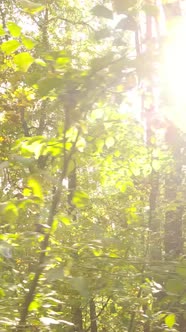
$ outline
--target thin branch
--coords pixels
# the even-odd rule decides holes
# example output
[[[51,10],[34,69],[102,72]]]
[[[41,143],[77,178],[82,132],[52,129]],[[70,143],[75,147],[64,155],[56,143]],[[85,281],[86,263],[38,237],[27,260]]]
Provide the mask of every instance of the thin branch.
[[[0,12],[2,20],[2,25],[4,30],[6,31],[6,17],[5,13],[3,9],[3,1],[1,1],[0,4]],[[5,38],[8,42],[8,38],[9,39],[7,34],[5,34]]]
[[[28,292],[25,297],[24,304],[23,302],[22,309],[20,319],[17,331],[20,331],[25,327],[28,314],[28,310],[30,305],[34,298],[35,293],[38,283],[40,277],[44,269],[44,264],[46,255],[46,251],[49,243],[50,236],[50,232],[48,232],[45,236],[43,241],[41,244],[41,249],[40,256],[38,262],[38,267],[34,277],[32,281]],[[47,223],[49,227],[52,227],[57,208],[60,201],[61,194],[62,188],[62,182],[66,175],[68,167],[69,162],[75,150],[76,144],[80,134],[80,128],[77,134],[77,135],[70,152],[66,158],[61,160],[62,164],[61,169],[62,171],[58,181],[59,184],[57,189],[55,190],[53,194],[53,198],[49,214]],[[63,166],[63,162],[64,160],[64,164]]]
[[[24,108],[21,108],[21,112],[20,113],[21,117],[21,121],[24,134],[25,137],[30,137],[29,129],[27,123],[25,119],[25,115]]]
[[[65,18],[61,17],[56,17],[54,18],[49,20],[49,22],[56,20],[56,19],[67,22],[68,23],[74,25],[82,25],[87,27],[93,31],[95,32],[96,31],[89,23],[82,21],[75,22]]]
[[[108,304],[109,300],[110,302],[111,296],[109,296],[107,300],[103,305],[98,314],[97,314],[95,319],[93,320],[97,320],[99,317],[101,315]],[[86,328],[84,332],[86,332],[90,331],[91,327],[91,325],[89,325],[89,326],[87,329]]]

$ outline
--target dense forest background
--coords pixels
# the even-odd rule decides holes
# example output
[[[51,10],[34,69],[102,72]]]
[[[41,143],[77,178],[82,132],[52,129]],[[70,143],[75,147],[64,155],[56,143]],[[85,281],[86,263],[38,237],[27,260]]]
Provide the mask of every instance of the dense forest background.
[[[0,331],[57,332],[131,332],[186,331],[186,315],[185,202],[186,195],[185,152],[185,135],[174,123],[162,115],[164,107],[169,108],[167,90],[162,88],[158,111],[153,111],[154,96],[151,90],[162,46],[154,47],[157,41],[145,39],[143,30],[139,38],[139,23],[150,17],[156,21],[159,12],[157,6],[142,0],[91,0],[41,0],[37,3],[29,0],[0,0],[0,7],[0,146],[0,226],[1,230],[0,239]],[[143,52],[139,49],[142,42]]]

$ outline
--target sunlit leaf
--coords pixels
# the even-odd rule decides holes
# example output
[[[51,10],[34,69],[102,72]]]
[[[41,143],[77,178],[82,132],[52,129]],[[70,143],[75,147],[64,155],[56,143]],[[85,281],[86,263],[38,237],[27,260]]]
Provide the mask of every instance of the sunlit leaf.
[[[71,225],[71,219],[70,218],[66,216],[63,216],[59,218],[62,223],[66,225]]]
[[[22,37],[22,42],[25,47],[29,50],[31,49],[35,46],[35,42],[30,38],[23,36]],[[36,63],[36,60],[35,61]]]
[[[46,67],[47,65],[45,61],[41,59],[37,58],[39,59],[35,59],[35,63],[43,67]]]
[[[33,1],[27,0],[18,0],[18,3],[25,11],[31,13],[29,14],[33,14],[40,11],[44,9],[44,6],[41,4]]]
[[[72,202],[76,207],[81,208],[85,207],[88,204],[89,200],[89,196],[84,192],[79,191],[75,191],[74,195],[73,196]]]
[[[33,178],[35,177],[30,177],[28,180],[28,186],[32,188],[33,194],[33,195],[42,199],[43,198],[42,189],[42,188],[38,180],[39,179]]]
[[[97,141],[96,139],[95,145],[97,149],[97,152],[100,152],[98,153],[102,152],[103,148],[105,143],[103,139],[98,139]]]
[[[105,144],[108,149],[114,145],[115,143],[115,139],[112,137],[110,136],[106,138],[105,143]]]
[[[65,66],[63,65],[65,65],[69,63],[70,63],[70,58],[66,57],[59,57],[58,59],[57,57],[56,64],[58,68],[61,68]]]
[[[18,210],[17,206],[10,201],[6,206],[4,210],[4,214],[9,221],[9,222],[14,221],[17,219],[18,215]]]
[[[8,55],[12,53],[17,50],[20,46],[20,43],[16,40],[9,40],[1,44],[1,50]]]
[[[5,293],[3,289],[1,287],[0,290],[0,298],[4,297],[5,295]]]
[[[34,58],[27,52],[24,52],[20,53],[14,56],[14,62],[16,65],[18,70],[25,72],[27,72],[29,68],[34,61]]]
[[[10,32],[10,34],[14,37],[19,37],[21,33],[21,27],[20,27],[16,24],[13,22],[7,22],[7,27]]]
[[[172,328],[176,321],[175,314],[171,313],[173,314],[168,314],[170,315],[166,316],[165,320],[165,324],[170,328]]]
[[[34,311],[38,310],[39,306],[40,306],[38,302],[36,301],[32,301],[29,306],[29,310],[28,308],[29,311]]]

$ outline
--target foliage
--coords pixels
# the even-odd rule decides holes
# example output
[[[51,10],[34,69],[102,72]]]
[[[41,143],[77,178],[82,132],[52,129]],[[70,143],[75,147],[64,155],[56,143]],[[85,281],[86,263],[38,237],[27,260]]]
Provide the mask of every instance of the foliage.
[[[161,130],[152,134],[150,147],[145,141],[143,125],[130,111],[130,94],[137,86],[137,76],[140,68],[142,76],[146,74],[141,67],[142,59],[133,57],[134,49],[135,21],[124,21],[124,16],[115,24],[115,15],[120,14],[137,13],[141,10],[155,12],[155,7],[146,9],[140,1],[95,1],[63,0],[34,2],[29,0],[12,1],[6,0],[0,10],[1,19],[0,34],[1,43],[0,52],[0,96],[1,155],[0,252],[1,284],[0,289],[1,331],[89,331],[93,332],[110,330],[121,331],[180,331],[185,309],[185,283],[186,267],[184,255],[172,255],[165,250],[166,234],[173,238],[169,225],[172,220],[171,212],[183,207],[184,195],[182,184],[185,180],[183,169],[184,159],[175,157],[178,148],[183,148],[183,136],[179,132],[179,143],[171,145],[158,136]],[[181,181],[169,181],[174,172],[181,174]],[[184,231],[184,223],[181,230],[181,238]],[[158,178],[158,187],[154,184]]]

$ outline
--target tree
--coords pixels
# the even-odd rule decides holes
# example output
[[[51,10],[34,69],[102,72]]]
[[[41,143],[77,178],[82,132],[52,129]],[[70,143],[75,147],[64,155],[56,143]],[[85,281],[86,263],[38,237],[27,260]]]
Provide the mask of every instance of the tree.
[[[174,127],[176,137],[181,137],[177,142],[170,142],[167,136],[160,138],[161,129],[154,128],[154,121],[149,123],[148,141],[144,139],[144,125],[133,116],[130,97],[138,87],[137,80],[151,80],[154,61],[151,50],[145,54],[139,54],[139,33],[137,21],[139,11],[154,17],[157,10],[156,6],[147,6],[139,1],[106,1],[101,4],[96,1],[67,1],[63,0],[34,2],[26,0],[13,2],[9,0],[1,4],[0,12],[2,23],[0,28],[1,44],[1,104],[0,122],[1,128],[1,193],[0,214],[1,222],[0,259],[2,282],[0,290],[2,317],[0,321],[1,331],[56,331],[103,332],[108,330],[149,332],[161,330],[184,331],[184,278],[185,274],[184,251],[184,209],[183,204],[184,190],[182,186],[185,175],[183,170],[184,160],[183,156],[184,142],[182,134]],[[124,15],[116,25],[113,18],[117,14]],[[142,68],[145,60],[148,68]]]

